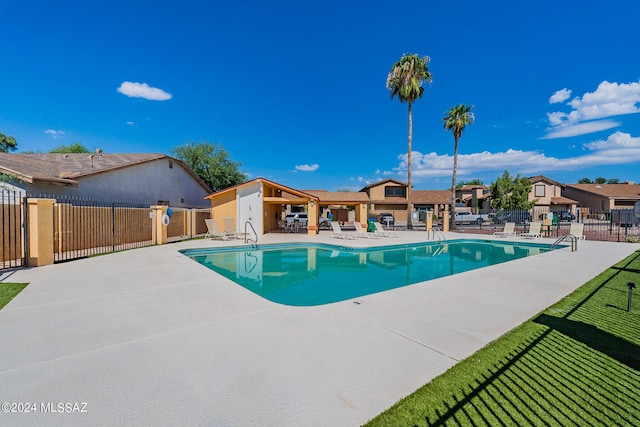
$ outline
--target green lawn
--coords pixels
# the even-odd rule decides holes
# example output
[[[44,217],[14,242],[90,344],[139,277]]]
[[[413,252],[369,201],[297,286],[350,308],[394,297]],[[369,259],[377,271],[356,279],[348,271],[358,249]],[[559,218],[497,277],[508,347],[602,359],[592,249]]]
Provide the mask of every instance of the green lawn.
[[[370,426],[499,425],[577,425],[640,426],[640,250],[605,271],[559,302],[461,362],[366,424]],[[627,312],[628,298],[627,282],[634,282],[637,287],[633,293],[631,312]]]
[[[0,282],[0,310],[6,305],[19,293],[28,285],[24,283],[8,283]]]

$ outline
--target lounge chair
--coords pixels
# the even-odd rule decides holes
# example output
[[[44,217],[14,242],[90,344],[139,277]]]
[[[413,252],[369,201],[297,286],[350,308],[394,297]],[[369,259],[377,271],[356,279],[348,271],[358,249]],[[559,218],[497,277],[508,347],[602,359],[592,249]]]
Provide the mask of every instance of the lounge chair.
[[[503,231],[493,233],[494,236],[503,238],[510,237],[514,237],[516,236],[515,229],[515,222],[505,222]]]
[[[584,227],[584,223],[571,223],[570,228],[569,234],[581,240],[586,240],[586,236],[583,231]]]
[[[218,223],[215,219],[211,218],[212,219],[204,219],[207,227],[207,232],[204,238],[227,240],[229,236],[227,234],[220,230]]]
[[[245,233],[241,232],[237,230],[234,218],[230,217],[224,217],[223,219],[224,231],[227,236],[232,237],[236,239],[242,239],[245,237]]]
[[[522,238],[530,238],[534,239],[537,238],[541,238],[541,229],[542,223],[539,221],[534,221],[529,224],[529,231],[525,233],[521,233],[519,236]]]
[[[375,222],[375,230],[376,228],[375,234],[377,234],[383,237],[390,237],[395,238],[399,237],[399,234],[393,231],[385,230],[379,222]]]
[[[354,223],[355,230],[358,237],[369,238],[381,238],[382,236],[378,234],[374,233],[370,233],[363,229],[363,228],[360,222],[356,221]]]
[[[356,233],[344,233],[341,228],[338,222],[336,221],[332,221],[331,224],[332,229],[331,236],[333,238],[339,238],[347,240],[348,239],[357,239],[357,236],[358,237]]]

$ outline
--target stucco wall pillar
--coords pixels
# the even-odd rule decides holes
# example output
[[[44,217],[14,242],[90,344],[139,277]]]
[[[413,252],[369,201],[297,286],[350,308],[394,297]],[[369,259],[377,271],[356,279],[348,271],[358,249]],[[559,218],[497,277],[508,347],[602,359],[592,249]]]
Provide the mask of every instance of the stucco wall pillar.
[[[318,225],[317,221],[318,215],[318,205],[316,201],[311,200],[308,205],[308,219],[307,228],[309,236],[313,236],[317,235],[318,231]]]
[[[161,245],[167,243],[167,227],[162,224],[162,218],[164,214],[166,214],[168,207],[166,206],[150,206],[153,213],[153,217],[152,238],[154,244]]]
[[[449,213],[449,205],[445,203],[444,208],[442,224],[442,231],[445,232],[449,230],[449,220],[450,222]]]
[[[428,233],[433,227],[433,211],[429,210],[427,210],[425,214],[425,222],[426,226],[425,228]]]
[[[40,266],[49,265],[54,263],[54,235],[53,206],[55,203],[55,199],[38,199],[28,198],[27,203],[28,215],[27,230],[29,242],[29,257],[28,262],[29,266]]]

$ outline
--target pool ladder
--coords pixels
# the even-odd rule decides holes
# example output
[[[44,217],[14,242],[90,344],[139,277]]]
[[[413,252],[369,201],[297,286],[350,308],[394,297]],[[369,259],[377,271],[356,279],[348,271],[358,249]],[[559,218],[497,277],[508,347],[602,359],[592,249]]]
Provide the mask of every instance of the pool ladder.
[[[428,230],[427,231],[427,238],[429,241],[432,232],[433,233],[433,237],[434,241],[437,237],[437,240],[442,241],[446,241],[446,238],[444,234],[439,227],[433,227]]]
[[[244,235],[245,237],[244,242],[247,243],[251,243],[253,247],[257,248],[258,246],[258,236],[251,222],[246,220],[245,225]],[[248,228],[250,228],[253,233],[254,238],[250,237],[250,235],[248,232]]]
[[[571,239],[571,250],[572,252],[577,251],[578,242],[579,238],[571,234],[568,234],[561,236],[551,245],[552,249],[554,249],[562,242],[567,239]]]

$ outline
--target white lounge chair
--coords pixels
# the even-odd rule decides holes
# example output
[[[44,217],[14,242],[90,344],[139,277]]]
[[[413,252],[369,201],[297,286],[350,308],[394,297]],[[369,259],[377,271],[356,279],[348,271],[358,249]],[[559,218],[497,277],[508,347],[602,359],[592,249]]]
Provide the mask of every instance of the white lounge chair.
[[[223,219],[224,231],[227,236],[232,237],[236,239],[243,239],[246,234],[237,230],[234,218],[230,217],[224,217]]]
[[[515,222],[505,222],[503,231],[493,233],[494,236],[503,238],[510,237],[514,237],[516,236],[515,229]]]
[[[357,236],[358,237],[356,233],[344,233],[341,228],[338,222],[336,221],[332,221],[331,224],[332,229],[331,236],[333,238],[339,238],[347,240],[348,239],[357,239]]]
[[[569,234],[581,240],[586,240],[586,236],[584,234],[584,224],[582,223],[571,223],[570,228]]]
[[[362,224],[355,220],[354,225],[355,229],[358,237],[369,238],[381,238],[382,236],[378,234],[374,233],[370,233],[363,229]]]
[[[390,237],[395,238],[399,237],[399,234],[393,231],[385,230],[379,222],[374,222],[376,230],[375,233],[383,237]]]
[[[541,229],[542,223],[539,221],[534,221],[529,224],[529,231],[525,233],[521,233],[519,236],[523,238],[531,238],[533,239],[537,238],[541,238]]]
[[[204,219],[207,227],[207,232],[204,238],[219,239],[224,240],[228,240],[228,235],[220,230],[218,223],[215,219],[211,218],[212,219]]]

